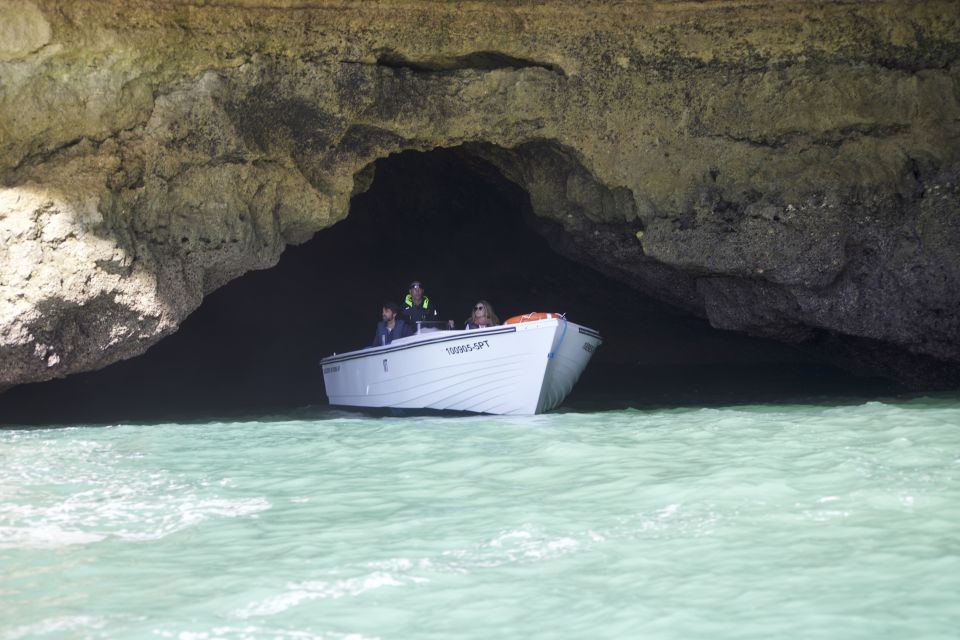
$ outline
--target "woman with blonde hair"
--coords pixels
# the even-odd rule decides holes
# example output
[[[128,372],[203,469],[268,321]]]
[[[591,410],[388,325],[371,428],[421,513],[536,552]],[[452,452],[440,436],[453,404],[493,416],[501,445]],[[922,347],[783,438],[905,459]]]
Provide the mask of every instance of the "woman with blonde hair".
[[[466,321],[466,329],[473,329],[492,326],[500,324],[500,321],[490,303],[484,300],[479,300],[474,307],[471,316]]]

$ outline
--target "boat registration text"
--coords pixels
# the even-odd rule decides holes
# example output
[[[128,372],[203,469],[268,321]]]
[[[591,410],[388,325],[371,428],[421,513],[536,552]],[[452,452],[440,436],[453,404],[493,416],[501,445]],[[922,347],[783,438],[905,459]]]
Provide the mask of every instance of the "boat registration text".
[[[450,347],[446,347],[446,350],[449,355],[455,355],[479,350],[490,347],[489,342],[486,340],[477,342],[454,346]]]

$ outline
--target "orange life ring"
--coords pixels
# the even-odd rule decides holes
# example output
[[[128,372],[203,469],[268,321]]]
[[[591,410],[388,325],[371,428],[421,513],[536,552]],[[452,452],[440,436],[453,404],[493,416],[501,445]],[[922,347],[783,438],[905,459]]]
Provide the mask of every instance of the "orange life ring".
[[[504,324],[514,324],[561,317],[561,314],[555,313],[550,313],[534,312],[508,318]]]

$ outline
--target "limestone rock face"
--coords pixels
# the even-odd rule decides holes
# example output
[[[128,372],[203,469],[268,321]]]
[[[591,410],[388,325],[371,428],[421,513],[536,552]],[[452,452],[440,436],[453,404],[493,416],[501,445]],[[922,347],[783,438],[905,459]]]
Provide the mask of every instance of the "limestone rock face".
[[[408,0],[300,2],[238,0],[220,3],[0,0],[0,387],[90,370],[140,353],[176,328],[209,292],[246,271],[273,266],[286,245],[304,241],[348,214],[350,196],[370,186],[372,162],[399,151],[450,148],[491,163],[527,192],[542,229],[557,249],[647,293],[706,317],[716,326],[820,347],[849,364],[925,386],[957,385],[960,368],[960,5],[952,0],[796,1],[449,2]]]

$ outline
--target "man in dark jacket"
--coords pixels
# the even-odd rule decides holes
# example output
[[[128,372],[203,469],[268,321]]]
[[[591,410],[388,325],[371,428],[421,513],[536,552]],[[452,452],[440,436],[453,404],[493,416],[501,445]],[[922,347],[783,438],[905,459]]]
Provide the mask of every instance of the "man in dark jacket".
[[[438,321],[438,312],[436,307],[425,294],[423,286],[420,281],[414,281],[410,284],[409,292],[404,301],[403,316],[416,332],[416,323],[424,321]],[[453,322],[451,319],[448,323],[449,328],[453,328]]]
[[[425,294],[422,283],[418,281],[413,281],[409,287],[409,292],[404,301],[403,316],[410,324],[415,325],[417,321],[433,320],[437,320],[437,311],[435,307],[431,305],[430,299]]]
[[[400,310],[398,305],[392,302],[388,302],[383,305],[382,312],[382,321],[378,323],[374,340],[371,346],[380,346],[390,344],[394,339],[412,335],[415,331],[415,327],[407,323],[400,315]]]

